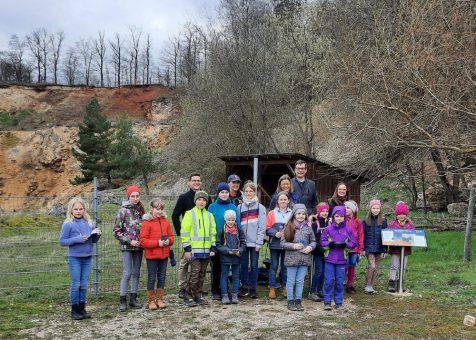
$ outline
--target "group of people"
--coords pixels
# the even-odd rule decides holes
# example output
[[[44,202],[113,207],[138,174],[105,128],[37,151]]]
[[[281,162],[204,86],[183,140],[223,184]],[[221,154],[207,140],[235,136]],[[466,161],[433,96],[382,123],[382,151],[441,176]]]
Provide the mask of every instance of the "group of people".
[[[188,183],[190,189],[179,197],[172,214],[172,221],[176,236],[180,237],[182,251],[179,263],[179,296],[188,307],[207,303],[203,296],[203,287],[207,267],[211,261],[211,294],[213,300],[220,300],[222,304],[238,304],[240,297],[257,298],[258,264],[261,247],[269,247],[271,262],[269,270],[269,299],[276,299],[280,292],[287,300],[287,308],[292,311],[303,311],[302,300],[304,282],[310,266],[313,271],[308,299],[324,303],[324,309],[331,310],[332,300],[337,310],[343,309],[344,289],[349,295],[356,292],[354,285],[355,268],[361,256],[367,256],[368,264],[364,293],[375,294],[374,286],[381,257],[388,251],[392,256],[388,291],[396,291],[396,275],[400,262],[400,249],[382,246],[381,231],[388,226],[378,199],[369,201],[367,217],[359,220],[357,203],[351,199],[346,183],[339,183],[329,201],[318,203],[315,183],[306,177],[307,163],[299,159],[295,165],[295,178],[284,175],[279,179],[276,192],[271,199],[269,211],[259,202],[256,185],[250,181],[245,182],[240,192],[241,180],[237,174],[230,175],[227,181],[217,185],[215,202],[202,188],[201,176],[197,173],[190,175]],[[159,198],[152,199],[147,213],[140,199],[140,189],[135,185],[126,188],[127,198],[118,213],[113,232],[119,243],[123,261],[123,272],[120,285],[120,311],[142,307],[137,298],[142,257],[146,257],[147,271],[147,307],[152,310],[165,308],[164,291],[168,260],[175,266],[175,256],[171,247],[176,242],[171,225],[166,216],[164,202]],[[71,278],[72,319],[83,319],[91,316],[85,311],[86,291],[93,242],[97,242],[100,234],[91,221],[83,201],[73,198],[68,207],[68,215],[63,225],[60,240],[61,245],[69,246],[69,267]],[[408,217],[409,209],[405,203],[399,201],[394,209],[396,217],[388,227],[393,228],[415,228]],[[405,253],[405,264],[410,251],[408,247]],[[129,303],[126,295],[130,285]],[[94,228],[96,237],[91,237]]]

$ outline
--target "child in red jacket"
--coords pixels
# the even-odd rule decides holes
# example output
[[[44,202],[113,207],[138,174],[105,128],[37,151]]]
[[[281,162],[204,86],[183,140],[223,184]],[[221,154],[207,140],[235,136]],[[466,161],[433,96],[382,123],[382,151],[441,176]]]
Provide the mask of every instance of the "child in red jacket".
[[[152,310],[166,308],[163,298],[166,275],[167,264],[170,253],[170,247],[174,244],[174,239],[172,229],[170,223],[166,218],[164,210],[165,206],[163,202],[160,198],[155,198],[150,202],[151,212],[143,216],[143,221],[140,233],[140,239],[141,245],[145,250],[145,256],[147,265],[148,277],[147,284],[148,308]],[[157,280],[157,289],[154,288]]]
[[[355,247],[349,250],[348,257],[348,261],[346,269],[346,293],[352,294],[356,292],[354,286],[355,268],[358,263],[360,259],[360,256],[365,254],[364,247],[364,239],[363,226],[362,222],[358,217],[358,206],[356,202],[352,200],[349,200],[344,203],[346,210],[346,225],[351,228],[355,238],[356,243]]]

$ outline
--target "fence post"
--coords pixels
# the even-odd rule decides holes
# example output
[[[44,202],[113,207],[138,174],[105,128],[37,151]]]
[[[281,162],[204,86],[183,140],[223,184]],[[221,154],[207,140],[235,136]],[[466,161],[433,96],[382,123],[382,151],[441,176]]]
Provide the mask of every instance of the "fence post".
[[[474,215],[475,201],[476,197],[475,196],[475,188],[472,183],[469,186],[470,191],[470,195],[468,207],[467,220],[464,243],[464,253],[463,262],[467,262],[471,260],[471,242],[472,224]]]
[[[96,297],[99,295],[99,250],[98,243],[94,243],[93,246],[93,292]],[[94,177],[93,182],[93,197],[92,204],[93,220],[97,223],[97,227],[100,227],[100,223],[98,211],[98,191],[97,189],[98,185],[98,181],[97,177]]]

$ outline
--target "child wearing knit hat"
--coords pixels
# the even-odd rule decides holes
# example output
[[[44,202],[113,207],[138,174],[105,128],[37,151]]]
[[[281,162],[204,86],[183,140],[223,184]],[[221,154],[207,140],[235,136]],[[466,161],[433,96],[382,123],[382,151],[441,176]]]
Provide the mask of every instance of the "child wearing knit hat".
[[[373,286],[376,280],[378,274],[377,273],[382,254],[386,252],[385,248],[382,244],[382,229],[387,228],[387,220],[383,217],[381,209],[381,202],[377,199],[372,199],[369,203],[368,208],[369,208],[366,219],[363,221],[364,237],[364,248],[368,262],[368,266],[366,274],[366,282],[365,293],[370,294],[374,294],[375,292]]]
[[[398,201],[395,207],[395,219],[393,219],[388,228],[397,229],[415,229],[413,222],[408,218],[409,208],[407,204],[401,201]],[[389,254],[391,254],[391,263],[389,281],[388,292],[395,292],[397,288],[396,280],[397,272],[399,272],[400,267],[401,247],[395,246],[389,246]],[[411,255],[411,247],[405,247],[404,254],[404,270],[407,266],[408,255]]]
[[[355,276],[355,268],[360,259],[360,255],[364,255],[364,238],[362,220],[358,218],[358,206],[356,202],[352,200],[349,200],[344,203],[346,210],[346,224],[352,231],[354,235],[357,244],[354,248],[349,250],[348,256],[348,260],[346,270],[346,293],[352,294],[356,292],[353,284]]]

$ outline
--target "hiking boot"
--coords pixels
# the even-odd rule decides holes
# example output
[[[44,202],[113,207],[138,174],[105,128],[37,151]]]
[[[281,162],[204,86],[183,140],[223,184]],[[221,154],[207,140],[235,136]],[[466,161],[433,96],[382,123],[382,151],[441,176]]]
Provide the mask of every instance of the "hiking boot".
[[[388,289],[388,291],[393,293],[396,292],[396,284],[395,280],[389,280]]]
[[[229,298],[228,294],[224,294],[221,299],[221,303],[225,305],[227,305],[231,303],[230,299]]]
[[[274,288],[270,288],[269,291],[269,298],[272,299],[276,299],[276,289]]]
[[[186,292],[184,288],[180,288],[179,291],[178,296],[180,299],[184,299],[185,297]]]
[[[135,309],[140,309],[142,308],[142,304],[138,303],[137,300],[137,294],[135,293],[131,293],[130,296],[129,306]]]
[[[368,285],[367,285],[364,290],[366,294],[375,294],[375,291],[372,286]]]
[[[204,305],[208,304],[206,300],[201,297],[198,297],[194,298],[195,303],[198,305]]]
[[[335,310],[338,311],[344,311],[344,308],[342,304],[338,304],[336,305],[335,306]]]
[[[322,297],[321,299],[316,293],[309,293],[309,294],[308,298],[313,301],[316,302],[320,302],[322,301]]]
[[[156,298],[156,290],[148,290],[147,292],[148,304],[148,306],[147,304],[149,310],[155,310],[157,309]]]
[[[258,295],[256,289],[250,289],[249,297],[253,299],[257,299],[258,297]]]
[[[324,303],[324,310],[328,311],[332,310],[331,304],[329,303]]]
[[[126,296],[120,296],[120,302],[119,311],[122,312],[126,312],[127,308],[128,308],[127,305],[127,300]]]
[[[304,309],[302,305],[301,299],[296,299],[294,302],[295,306],[295,309],[298,311],[304,311]]]
[[[78,309],[81,314],[83,315],[84,319],[90,319],[91,317],[91,316],[85,309],[86,303],[84,302],[80,302],[78,305]]]
[[[237,304],[239,303],[238,294],[235,293],[233,294],[232,295],[231,303],[233,304]]]
[[[159,309],[165,309],[167,306],[165,302],[164,301],[164,288],[158,288],[156,291],[156,304]]]
[[[297,311],[295,304],[295,301],[293,300],[288,300],[287,302],[287,306],[288,310],[293,311]]]
[[[238,296],[240,297],[244,297],[249,296],[249,288],[245,286],[242,286],[239,291]]]
[[[71,318],[74,320],[81,320],[85,319],[85,318],[79,309],[79,305],[77,304],[72,304],[71,307]]]
[[[187,297],[185,297],[183,298],[183,302],[186,306],[191,307],[193,307],[198,306],[198,305],[195,300]]]
[[[287,291],[285,287],[284,287],[281,289],[281,293],[283,297],[287,297]]]
[[[212,296],[212,300],[219,301],[222,299],[222,295],[221,297],[220,293],[213,293]]]

